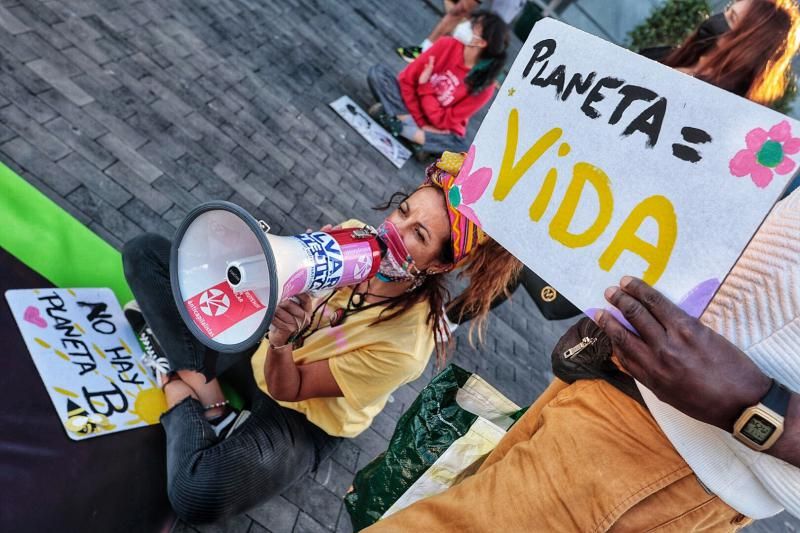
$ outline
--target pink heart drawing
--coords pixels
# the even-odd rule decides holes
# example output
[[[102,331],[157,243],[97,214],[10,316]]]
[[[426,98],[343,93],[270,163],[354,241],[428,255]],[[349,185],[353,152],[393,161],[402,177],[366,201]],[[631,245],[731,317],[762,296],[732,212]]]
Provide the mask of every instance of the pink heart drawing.
[[[28,306],[25,310],[23,315],[23,319],[28,322],[43,329],[47,327],[47,323],[44,318],[40,314],[39,309],[33,306]]]

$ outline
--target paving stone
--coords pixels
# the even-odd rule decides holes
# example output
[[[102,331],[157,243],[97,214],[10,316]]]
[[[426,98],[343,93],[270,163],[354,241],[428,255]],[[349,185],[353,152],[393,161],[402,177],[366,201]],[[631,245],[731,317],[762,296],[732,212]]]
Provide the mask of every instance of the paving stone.
[[[239,194],[247,198],[249,201],[257,206],[265,199],[265,195],[259,190],[248,182],[243,180],[237,179],[234,174],[223,162],[213,168],[215,174],[219,176],[235,190]]]
[[[324,526],[302,511],[299,516],[296,524],[293,530],[294,533],[322,533],[331,531],[335,528]]]
[[[196,197],[184,189],[180,188],[174,180],[168,175],[163,175],[152,183],[153,187],[161,192],[166,196],[171,199],[174,203],[187,210],[191,210],[202,202]]]
[[[359,468],[371,461],[386,449],[387,440],[370,427],[351,441],[360,449],[359,460]]]
[[[121,185],[136,198],[138,198],[142,203],[155,212],[155,217],[159,218],[173,205],[172,201],[163,194],[133,172],[123,162],[119,161],[103,171],[117,183]]]
[[[337,524],[336,533],[353,533],[353,529],[351,520],[349,515],[347,512],[345,505],[342,505],[339,518]]]
[[[182,156],[175,161],[176,166],[181,169],[185,173],[194,177],[209,193],[218,197],[228,198],[233,192],[233,188],[226,183],[219,180],[217,175],[199,160],[189,153]]]
[[[108,131],[105,127],[88,113],[71,102],[59,92],[54,90],[50,90],[42,93],[37,96],[38,100],[46,104],[45,108],[49,106],[48,112],[54,112],[60,114],[67,122],[81,131],[81,134],[91,139],[95,139]],[[30,115],[30,111],[26,108],[26,112]]]
[[[337,496],[343,498],[352,484],[354,474],[331,458],[323,462],[318,468],[314,478],[317,482]]]
[[[1,124],[0,125],[0,144],[4,143],[7,141],[12,139],[18,135],[12,130]]]
[[[163,216],[163,219],[172,225],[173,227],[177,228],[187,215],[189,211],[187,208],[182,207],[178,205],[174,205],[166,211]]]
[[[0,109],[0,123],[13,130],[31,144],[41,150],[48,159],[55,161],[60,159],[72,151],[55,137],[15,105],[10,105]]]
[[[256,522],[254,521],[250,528],[249,533],[270,533],[269,530],[268,530]]]
[[[321,485],[308,476],[302,479],[282,494],[284,497],[312,516],[319,522],[327,527],[334,528],[338,517],[339,507],[341,503],[341,498],[330,492]]]
[[[194,528],[201,533],[248,533],[252,524],[252,520],[247,515],[241,514],[212,524],[202,525],[195,525]]]
[[[99,85],[110,92],[122,86],[122,82],[115,77],[113,68],[110,66],[106,68],[101,67],[96,61],[88,56],[82,50],[72,45],[71,47],[63,50],[62,54],[67,57],[87,75],[92,77]]]
[[[59,161],[58,165],[80,180],[93,194],[98,196],[115,208],[120,207],[132,198],[132,195],[119,185],[112,179],[104,174],[95,166],[92,163],[76,152],[72,153]]]
[[[278,496],[261,505],[258,506],[247,513],[254,521],[272,532],[287,532],[291,531],[295,524],[300,511],[298,507],[293,503],[281,496]]]
[[[137,198],[135,198],[124,205],[120,211],[145,231],[158,234],[171,239],[175,232],[175,227],[170,224],[163,219],[154,211]]]
[[[95,220],[93,220],[85,225],[94,233],[114,248],[121,249],[126,241],[120,238],[116,232],[108,229]],[[89,216],[93,219],[98,217],[97,210],[91,210]]]
[[[89,115],[111,132],[125,144],[131,148],[137,149],[145,143],[148,139],[126,123],[104,109],[102,105],[97,102],[93,102],[84,108]]]
[[[28,177],[30,181],[35,180],[41,183],[56,195],[63,197],[78,188],[82,184],[79,180],[53,163],[43,154],[20,136],[0,145],[3,162],[15,169],[23,176]],[[84,222],[88,223],[91,219],[87,218]]]
[[[4,7],[0,5],[0,27],[9,33],[15,35],[30,31],[31,28],[27,26],[10,11]]]
[[[102,34],[93,29],[82,17],[75,12],[75,3],[72,8],[66,12],[67,16],[64,18],[64,22],[53,25],[53,28],[66,36],[71,40],[82,41],[93,41],[102,37]]]
[[[52,45],[39,34],[50,35],[57,35],[48,29],[41,31],[32,31],[17,36],[16,39],[28,46],[37,53],[38,57],[46,60],[54,65],[59,71],[67,76],[79,75],[82,72],[80,67],[76,65],[58,49]],[[57,43],[61,43],[59,39],[55,39]],[[65,45],[69,46],[68,41]]]
[[[332,459],[348,471],[352,473],[355,473],[357,461],[361,450],[349,439],[341,442],[332,455]]]
[[[21,85],[13,78],[5,74],[0,74],[0,85],[2,89],[3,96],[25,111],[25,113],[36,121],[42,123],[55,117],[56,113],[41,101],[26,88]]]
[[[374,430],[385,439],[390,439],[397,425],[397,418],[393,417],[389,414],[385,412],[382,412],[374,419],[371,428]]]
[[[80,128],[68,122],[60,116],[45,124],[45,128],[52,134],[65,144],[83,156],[100,169],[104,169],[112,164],[116,159],[113,155],[98,144],[89,136],[85,134]]]
[[[164,173],[142,156],[133,148],[112,134],[110,133],[98,138],[98,143],[105,147],[111,153],[115,155],[118,159],[126,164],[130,169],[147,182],[151,183]]]
[[[29,61],[37,58],[38,54],[29,46],[3,28],[0,28],[0,49],[5,50],[4,55],[7,53],[14,59],[21,62]]]
[[[164,156],[172,159],[176,159],[187,152],[186,146],[177,140],[183,137],[180,131],[175,130],[171,130],[172,124],[170,121],[162,117],[148,108],[139,108],[136,113],[127,119],[127,123],[134,128],[148,137],[150,141],[159,145],[159,149]],[[188,139],[191,144],[191,139]]]
[[[115,245],[126,242],[142,232],[142,228],[138,226],[120,212],[116,207],[109,203],[85,186],[81,186],[65,197],[80,210],[90,216],[93,224],[102,228],[115,238]]]

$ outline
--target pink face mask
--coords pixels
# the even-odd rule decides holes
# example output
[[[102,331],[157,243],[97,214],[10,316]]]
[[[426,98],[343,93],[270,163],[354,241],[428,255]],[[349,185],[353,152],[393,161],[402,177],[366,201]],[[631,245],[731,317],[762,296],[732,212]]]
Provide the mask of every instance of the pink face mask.
[[[377,276],[384,281],[405,281],[412,280],[420,274],[419,269],[415,266],[414,261],[409,252],[396,226],[388,220],[385,220],[377,229],[378,238],[385,244],[387,250],[382,260]]]

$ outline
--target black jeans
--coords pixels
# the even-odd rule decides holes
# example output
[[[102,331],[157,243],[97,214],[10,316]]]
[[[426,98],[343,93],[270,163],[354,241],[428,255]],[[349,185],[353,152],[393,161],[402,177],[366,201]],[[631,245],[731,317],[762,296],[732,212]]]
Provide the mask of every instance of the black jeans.
[[[219,354],[198,342],[183,323],[172,296],[169,274],[170,241],[158,235],[144,234],[128,242],[122,250],[125,275],[147,321],[163,350],[173,370],[188,369],[199,371],[212,380],[219,369],[222,379],[228,378],[249,403],[251,416],[225,440],[220,440],[206,420],[202,405],[190,397],[177,404],[160,418],[167,437],[167,490],[172,505],[179,517],[191,523],[203,523],[240,513],[281,493],[299,479],[313,470],[334,451],[341,439],[329,435],[298,412],[281,406],[257,387],[250,365],[251,351],[239,354]]]

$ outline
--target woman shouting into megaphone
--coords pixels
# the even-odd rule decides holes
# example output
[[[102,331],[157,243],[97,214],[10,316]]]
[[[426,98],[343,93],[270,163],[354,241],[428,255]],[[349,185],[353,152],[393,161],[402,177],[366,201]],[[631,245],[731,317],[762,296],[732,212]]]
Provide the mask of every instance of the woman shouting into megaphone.
[[[386,250],[377,275],[368,281],[337,289],[321,298],[305,294],[282,302],[275,313],[268,338],[255,349],[239,355],[239,363],[225,370],[225,378],[246,398],[249,410],[236,413],[227,403],[216,377],[226,362],[217,363],[217,353],[198,342],[184,324],[171,294],[169,270],[170,242],[161,236],[146,234],[132,240],[123,248],[124,271],[137,300],[125,310],[143,343],[165,372],[164,389],[169,409],[161,418],[167,437],[168,495],[178,516],[191,523],[208,522],[242,512],[281,493],[328,457],[342,438],[353,438],[368,428],[395,389],[421,376],[434,349],[440,364],[444,361],[449,334],[444,324],[444,305],[449,299],[443,276],[457,266],[470,276],[470,285],[458,298],[459,308],[474,315],[471,328],[480,333],[492,302],[520,270],[521,264],[452,206],[450,192],[465,156],[447,153],[427,170],[425,183],[410,195],[395,195],[384,207],[395,207],[377,230]],[[345,227],[362,227],[362,223],[347,221]]]

